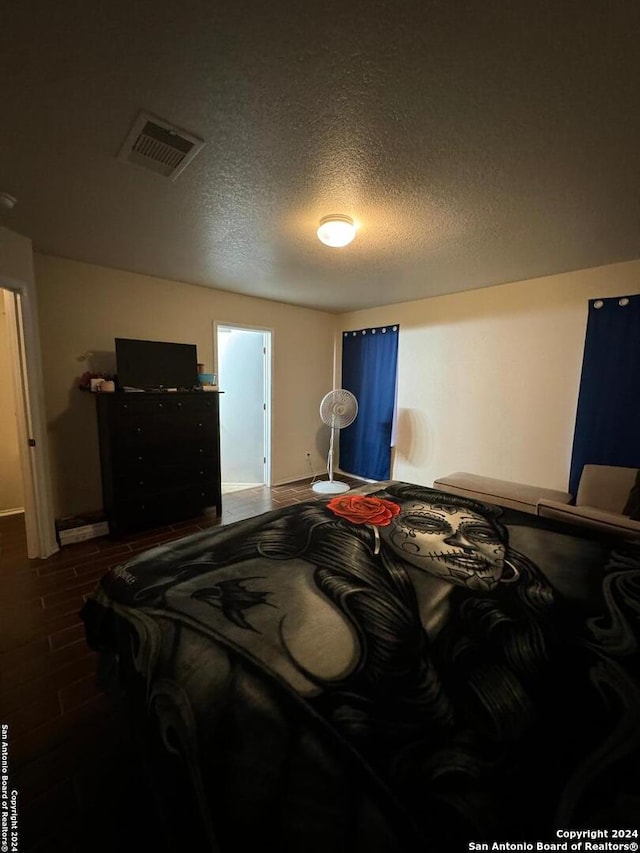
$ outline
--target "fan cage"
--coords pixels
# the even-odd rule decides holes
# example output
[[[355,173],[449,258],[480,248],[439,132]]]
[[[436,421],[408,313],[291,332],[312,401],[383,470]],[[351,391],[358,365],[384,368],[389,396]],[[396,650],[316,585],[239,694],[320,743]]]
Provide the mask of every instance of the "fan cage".
[[[352,424],[357,415],[358,409],[357,400],[353,394],[345,389],[335,389],[324,396],[320,405],[320,417],[324,423],[334,429],[341,429]]]

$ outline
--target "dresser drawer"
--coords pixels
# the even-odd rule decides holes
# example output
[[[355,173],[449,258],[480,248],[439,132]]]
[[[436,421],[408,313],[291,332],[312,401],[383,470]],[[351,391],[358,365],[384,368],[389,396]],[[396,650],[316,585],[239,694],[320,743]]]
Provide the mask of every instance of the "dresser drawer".
[[[212,413],[216,413],[218,409],[218,403],[217,396],[211,394],[199,393],[188,395],[176,393],[152,394],[126,394],[118,394],[108,402],[109,414],[114,424],[125,424],[129,419],[137,417],[145,419],[161,416],[176,417]]]
[[[187,465],[176,462],[154,466],[143,465],[137,466],[133,463],[127,470],[121,471],[113,478],[114,495],[124,497],[135,495],[152,493],[183,486],[205,486],[212,483],[216,484],[217,474],[216,466],[203,460],[201,464]]]
[[[138,414],[128,418],[126,423],[113,430],[111,440],[114,448],[135,448],[146,445],[165,448],[174,447],[178,448],[187,441],[215,441],[217,422],[212,413],[189,413],[176,418],[165,412],[151,418],[145,418]]]
[[[111,448],[111,453],[116,471],[121,474],[127,467],[146,468],[183,464],[195,466],[202,460],[208,460],[214,464],[218,464],[218,441],[215,434],[198,432],[192,435],[190,440],[172,440],[164,439],[157,434],[148,435],[143,430],[134,436],[115,438]]]
[[[197,487],[190,487],[171,489],[153,494],[119,499],[110,514],[109,522],[112,532],[117,534],[142,529],[147,527],[169,523],[198,515],[205,508],[216,504],[216,489],[209,486],[205,488]]]

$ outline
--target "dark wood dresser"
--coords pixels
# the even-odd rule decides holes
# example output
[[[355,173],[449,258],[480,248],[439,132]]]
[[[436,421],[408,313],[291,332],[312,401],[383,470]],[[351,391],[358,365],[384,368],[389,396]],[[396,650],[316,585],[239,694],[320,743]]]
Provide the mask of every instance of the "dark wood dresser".
[[[217,515],[221,515],[221,493],[219,419],[219,392],[196,392],[121,392],[96,394],[104,509],[112,535],[118,535],[197,516],[207,507],[216,506]]]

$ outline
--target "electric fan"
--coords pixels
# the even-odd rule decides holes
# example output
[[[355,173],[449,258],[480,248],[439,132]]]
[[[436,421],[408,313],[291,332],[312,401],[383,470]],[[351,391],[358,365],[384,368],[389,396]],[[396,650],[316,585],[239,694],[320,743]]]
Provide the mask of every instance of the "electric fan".
[[[335,389],[325,395],[320,404],[320,416],[323,422],[330,427],[330,442],[327,466],[328,480],[323,480],[312,484],[312,489],[317,492],[325,494],[335,494],[348,491],[350,487],[345,483],[333,480],[333,463],[335,431],[346,427],[353,423],[358,413],[358,404],[356,398],[351,392],[344,389]]]

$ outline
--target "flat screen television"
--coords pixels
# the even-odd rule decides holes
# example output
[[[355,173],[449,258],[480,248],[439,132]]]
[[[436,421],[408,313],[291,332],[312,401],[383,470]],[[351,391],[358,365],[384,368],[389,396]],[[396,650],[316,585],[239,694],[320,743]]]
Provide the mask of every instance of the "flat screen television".
[[[130,388],[146,390],[173,388],[190,390],[198,384],[197,361],[197,345],[155,341],[115,338],[116,366],[118,386],[123,389]]]

